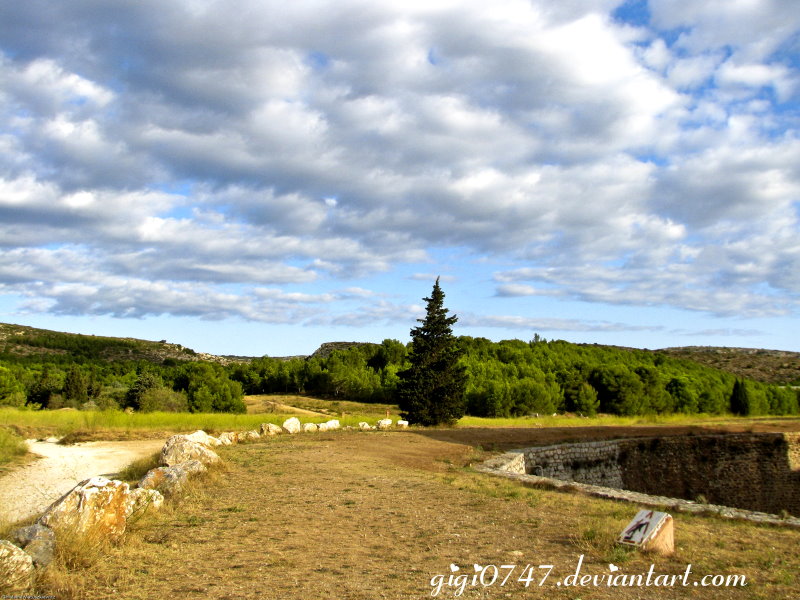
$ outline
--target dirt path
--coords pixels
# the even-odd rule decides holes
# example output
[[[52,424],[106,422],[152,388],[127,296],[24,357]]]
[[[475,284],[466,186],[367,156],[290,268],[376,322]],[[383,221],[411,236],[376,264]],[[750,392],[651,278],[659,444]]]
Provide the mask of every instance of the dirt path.
[[[613,541],[639,507],[626,504],[524,486],[469,470],[466,465],[483,457],[462,433],[458,442],[412,432],[338,432],[329,434],[286,436],[220,449],[225,469],[202,482],[173,508],[137,523],[125,544],[82,575],[71,597],[58,588],[40,590],[60,598],[140,600],[173,597],[188,599],[409,600],[431,598],[433,577],[464,574],[473,577],[475,565],[518,565],[518,573],[507,585],[469,586],[458,596],[454,587],[444,588],[437,598],[531,598],[629,600],[690,598],[701,599],[780,598],[799,597],[800,532],[684,515],[676,517],[677,554],[666,559],[618,551]],[[745,574],[751,583],[747,589],[599,587],[565,589],[556,584],[574,570],[581,554],[583,574],[608,574],[612,562],[628,573],[646,573],[653,563],[657,573],[680,576],[691,563],[695,574]],[[554,564],[552,578],[541,587],[539,570],[531,588],[517,579],[528,565]],[[488,434],[474,432],[485,444]],[[590,439],[598,432],[585,431]]]
[[[133,461],[158,451],[163,445],[163,439],[110,442],[87,442],[69,446],[45,441],[28,441],[30,451],[41,458],[14,469],[0,477],[0,521],[14,522],[39,513],[82,480],[97,475],[110,475],[116,473]]]

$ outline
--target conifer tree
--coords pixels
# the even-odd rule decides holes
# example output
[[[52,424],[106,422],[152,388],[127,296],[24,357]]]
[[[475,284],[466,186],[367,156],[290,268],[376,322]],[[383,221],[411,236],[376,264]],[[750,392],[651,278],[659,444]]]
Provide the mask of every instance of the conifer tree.
[[[730,399],[730,409],[733,414],[746,416],[746,415],[750,414],[750,402],[749,393],[747,389],[745,381],[741,379],[736,379]]]
[[[456,315],[448,316],[449,310],[443,307],[444,297],[437,278],[430,297],[423,299],[427,302],[425,318],[417,320],[421,325],[411,329],[412,349],[409,358],[411,366],[398,374],[400,381],[397,388],[398,400],[403,417],[413,424],[432,426],[444,424],[453,424],[464,415],[466,406],[465,397],[466,375],[464,367],[457,364],[462,353],[451,327],[458,321]]]

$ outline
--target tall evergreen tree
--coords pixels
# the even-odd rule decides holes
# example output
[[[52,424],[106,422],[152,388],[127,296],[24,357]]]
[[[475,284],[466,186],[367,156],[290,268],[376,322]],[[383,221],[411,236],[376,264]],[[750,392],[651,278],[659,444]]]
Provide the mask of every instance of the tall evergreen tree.
[[[741,379],[737,379],[734,384],[733,390],[730,399],[730,409],[733,414],[746,416],[746,415],[750,414],[750,400],[749,393],[747,389],[745,381]]]
[[[465,395],[466,379],[465,369],[457,363],[462,353],[451,327],[458,321],[456,315],[448,316],[449,310],[443,307],[444,295],[437,278],[430,297],[423,299],[427,302],[425,318],[417,320],[421,325],[411,329],[412,349],[409,358],[411,366],[398,374],[400,380],[397,388],[398,402],[403,415],[410,423],[431,426],[443,424],[453,424],[464,415],[466,407]]]

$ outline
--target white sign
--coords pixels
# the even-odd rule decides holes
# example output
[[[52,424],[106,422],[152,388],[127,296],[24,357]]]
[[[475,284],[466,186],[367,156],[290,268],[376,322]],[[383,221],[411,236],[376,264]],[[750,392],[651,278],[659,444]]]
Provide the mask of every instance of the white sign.
[[[664,524],[672,520],[672,517],[667,513],[644,509],[639,511],[632,521],[625,528],[618,539],[618,543],[641,546],[654,537]]]

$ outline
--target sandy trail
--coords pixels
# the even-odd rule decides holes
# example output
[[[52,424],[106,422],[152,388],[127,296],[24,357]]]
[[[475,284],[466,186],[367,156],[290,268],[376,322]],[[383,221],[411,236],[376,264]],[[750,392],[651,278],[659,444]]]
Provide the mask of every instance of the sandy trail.
[[[30,451],[42,458],[13,470],[0,478],[0,521],[17,521],[39,513],[81,481],[96,475],[112,476],[133,461],[158,451],[163,445],[163,440],[135,440],[137,441],[89,442],[66,446],[44,441],[27,441]]]

